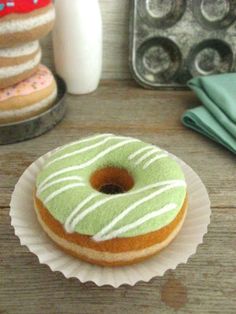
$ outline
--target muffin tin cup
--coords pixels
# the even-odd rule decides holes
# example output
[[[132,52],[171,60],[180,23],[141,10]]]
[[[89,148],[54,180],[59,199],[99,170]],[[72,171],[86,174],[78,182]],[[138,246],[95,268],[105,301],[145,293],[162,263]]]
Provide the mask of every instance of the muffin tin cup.
[[[234,60],[234,55],[232,50],[230,46],[224,42],[218,39],[210,39],[201,42],[194,46],[190,52],[188,57],[189,71],[193,77],[201,75],[205,75],[218,74],[227,72],[231,72],[233,70]]]
[[[141,16],[151,24],[155,27],[164,28],[173,26],[176,23],[180,20],[186,9],[186,0],[180,0],[176,1],[170,0],[148,0],[144,1],[141,1],[139,9],[140,15]]]
[[[76,278],[81,282],[93,281],[97,286],[109,285],[116,288],[124,284],[134,286],[138,281],[143,281],[147,282],[154,277],[163,275],[169,269],[174,269],[181,263],[186,263],[191,255],[195,253],[198,246],[203,241],[203,237],[207,230],[210,219],[211,211],[209,198],[206,189],[198,175],[186,164],[181,160],[173,156],[181,166],[184,172],[186,179],[188,188],[189,208],[182,229],[173,242],[161,252],[141,263],[129,266],[117,267],[113,268],[96,266],[82,261],[66,254],[55,245],[44,232],[38,222],[34,208],[32,195],[35,188],[35,182],[37,175],[52,152],[41,157],[26,169],[16,185],[11,199],[10,208],[11,224],[13,227],[16,235],[20,240],[21,245],[27,246],[29,250],[37,256],[40,263],[48,265],[52,271],[59,271],[67,278]]]
[[[225,29],[232,25],[235,21],[236,17],[236,13],[235,9],[236,5],[236,0],[196,0],[193,4],[193,9],[194,15],[201,25],[207,29],[212,30],[218,29],[220,30]]]
[[[147,40],[138,48],[137,53],[137,63],[136,65],[137,69],[137,73],[142,72],[143,76],[145,76],[146,80],[150,82],[156,82],[160,84],[164,84],[173,79],[177,76],[181,66],[182,60],[180,49],[178,47],[172,40],[162,37],[154,37]]]
[[[46,111],[29,119],[17,122],[16,123],[0,124],[0,145],[4,145],[19,142],[33,138],[39,136],[52,129],[58,123],[62,120],[64,116],[66,111],[65,101],[66,90],[66,86],[63,80],[57,76],[55,78],[57,83],[58,89],[58,95],[55,101],[53,106]]]
[[[149,88],[164,89],[162,88],[177,89],[186,88],[187,81],[196,76],[203,75],[209,75],[232,72],[236,71],[236,0],[166,0],[132,0],[130,12],[130,55],[129,59],[131,71],[137,82],[144,87]]]

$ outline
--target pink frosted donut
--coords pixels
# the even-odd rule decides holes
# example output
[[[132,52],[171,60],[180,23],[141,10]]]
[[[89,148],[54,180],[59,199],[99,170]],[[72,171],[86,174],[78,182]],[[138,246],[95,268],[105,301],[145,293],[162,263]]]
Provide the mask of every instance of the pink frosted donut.
[[[38,41],[34,41],[26,44],[11,48],[4,48],[0,49],[0,89],[8,87],[16,84],[26,79],[32,75],[36,72],[41,60],[41,49]]]
[[[47,67],[43,65],[39,65],[37,72],[29,78],[11,87],[0,90],[0,123],[2,124],[14,122],[24,120],[39,114],[47,110],[52,105],[55,100],[57,96],[57,87],[56,82],[52,73]]]

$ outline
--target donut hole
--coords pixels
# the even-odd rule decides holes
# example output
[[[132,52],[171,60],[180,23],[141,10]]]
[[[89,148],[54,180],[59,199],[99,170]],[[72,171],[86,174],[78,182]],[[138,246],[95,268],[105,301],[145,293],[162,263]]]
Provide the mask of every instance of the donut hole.
[[[119,194],[124,193],[128,191],[134,186],[134,182],[133,178],[129,172],[125,169],[114,167],[108,167],[97,170],[93,173],[90,178],[90,183],[93,188],[98,191],[105,194]]]

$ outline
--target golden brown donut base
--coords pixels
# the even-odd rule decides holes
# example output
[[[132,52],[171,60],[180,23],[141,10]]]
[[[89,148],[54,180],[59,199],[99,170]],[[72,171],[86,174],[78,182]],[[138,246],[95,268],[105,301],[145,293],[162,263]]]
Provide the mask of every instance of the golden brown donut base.
[[[0,57],[0,66],[1,68],[8,67],[17,66],[26,63],[31,60],[35,58],[38,53],[40,52],[41,48],[38,49],[33,53],[29,55],[25,55],[17,57]]]
[[[0,79],[0,89],[2,89],[13,86],[18,83],[22,81],[27,79],[35,73],[37,72],[38,66],[38,65],[33,68],[18,75],[7,78]]]
[[[91,236],[83,235],[76,233],[66,233],[63,226],[53,217],[39,199],[34,195],[35,208],[39,222],[44,230],[57,245],[66,252],[82,260],[84,260],[90,263],[105,266],[120,266],[133,264],[144,260],[149,257],[154,255],[168,245],[177,235],[181,228],[185,218],[188,204],[187,197],[180,211],[174,220],[168,225],[156,231],[134,237],[126,238],[117,238],[109,240],[97,242],[94,241]]]
[[[33,28],[29,30],[22,32],[11,33],[3,34],[0,35],[0,47],[12,47],[29,42],[31,42],[42,38],[45,36],[53,29],[54,21],[45,24],[41,26]],[[22,20],[37,16],[45,13],[51,9],[53,5],[51,4],[44,8],[36,10],[30,13],[24,14],[11,14],[1,18],[0,25],[1,28],[1,22],[9,21],[14,20]]]
[[[52,84],[47,88],[41,91],[33,93],[29,95],[25,96],[13,97],[8,100],[9,101],[1,102],[0,105],[0,124],[4,124],[16,122],[25,120],[40,114],[48,110],[53,104],[55,100],[54,99],[45,106],[42,108],[38,107],[37,104],[38,103],[44,99],[45,99],[51,95],[56,88],[56,84],[55,79]],[[13,113],[11,116],[5,117],[1,114],[1,112],[13,110],[18,110],[23,109],[26,107],[32,107],[30,108],[33,109],[26,113],[24,111],[23,113],[16,116]]]
[[[42,100],[50,96],[55,89],[56,87],[56,83],[54,79],[53,81],[48,87],[44,89],[30,94],[25,96],[16,96],[0,102],[0,112],[6,110],[22,109]]]

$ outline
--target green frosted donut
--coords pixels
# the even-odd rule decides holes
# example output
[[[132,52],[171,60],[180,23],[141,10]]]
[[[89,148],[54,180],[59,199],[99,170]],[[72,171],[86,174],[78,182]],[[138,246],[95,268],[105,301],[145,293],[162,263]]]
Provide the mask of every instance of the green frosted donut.
[[[76,232],[80,234],[93,236],[94,240],[98,241],[122,237],[132,237],[158,230],[173,221],[183,206],[186,195],[186,184],[183,172],[178,164],[164,151],[157,147],[133,138],[108,134],[100,134],[71,143],[60,148],[50,157],[36,179],[37,196],[47,208],[54,218],[62,224],[67,232]],[[91,186],[91,176],[99,169],[104,169],[109,167],[126,169],[132,178],[134,183],[131,189],[123,193],[115,194],[105,194]]]

